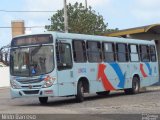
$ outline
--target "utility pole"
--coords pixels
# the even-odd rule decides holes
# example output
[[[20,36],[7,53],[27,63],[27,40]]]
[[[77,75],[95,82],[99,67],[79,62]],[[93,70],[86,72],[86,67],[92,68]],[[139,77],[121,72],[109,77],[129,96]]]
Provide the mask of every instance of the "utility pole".
[[[68,33],[68,20],[67,9],[67,5],[66,0],[64,0],[64,24],[65,32]]]
[[[85,5],[87,11],[87,0],[85,0]]]

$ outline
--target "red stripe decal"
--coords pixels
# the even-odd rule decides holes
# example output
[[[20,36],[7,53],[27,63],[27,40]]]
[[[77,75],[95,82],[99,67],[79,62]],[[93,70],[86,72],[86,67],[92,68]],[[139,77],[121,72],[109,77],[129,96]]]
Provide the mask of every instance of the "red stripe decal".
[[[142,74],[142,75],[144,78],[148,76],[147,75],[144,71],[143,66],[143,64],[140,64],[140,70]]]
[[[107,66],[103,64],[99,64],[98,69],[98,79],[97,77],[98,80],[101,79],[104,87],[106,91],[111,90],[115,90],[115,89],[111,84],[108,79],[107,76],[106,76],[104,71],[106,67]]]

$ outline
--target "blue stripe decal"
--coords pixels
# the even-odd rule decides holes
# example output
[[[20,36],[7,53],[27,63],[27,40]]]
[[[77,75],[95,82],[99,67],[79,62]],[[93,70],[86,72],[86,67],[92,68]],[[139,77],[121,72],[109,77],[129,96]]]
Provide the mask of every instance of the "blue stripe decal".
[[[151,67],[149,63],[145,62],[146,65],[149,71],[149,75],[152,75],[152,71]]]
[[[119,65],[116,63],[110,63],[110,64],[116,73],[120,81],[118,85],[118,87],[123,88],[124,88],[125,80],[125,74],[123,74],[121,70]]]

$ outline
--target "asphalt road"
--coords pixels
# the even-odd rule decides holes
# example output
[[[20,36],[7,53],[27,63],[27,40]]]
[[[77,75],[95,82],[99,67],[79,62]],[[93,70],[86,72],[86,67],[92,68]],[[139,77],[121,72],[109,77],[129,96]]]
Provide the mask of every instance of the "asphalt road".
[[[74,97],[53,98],[49,98],[49,102],[47,105],[43,105],[39,104],[38,98],[27,98],[11,99],[10,96],[9,88],[0,88],[0,113],[3,114],[7,113],[10,114],[85,114],[90,116],[86,118],[95,118],[100,119],[99,118],[103,119],[103,117],[99,115],[102,114],[133,114],[141,114],[145,113],[149,114],[153,114],[157,115],[160,114],[160,91],[159,89],[150,90],[134,95],[125,95],[123,91],[119,91],[111,93],[109,96],[99,96],[95,94],[90,95],[86,95],[85,100],[83,103],[76,103]],[[118,115],[117,118],[121,118]],[[69,120],[70,116],[68,116]],[[83,116],[81,116],[82,118],[83,120]],[[109,117],[108,120],[110,120]],[[98,118],[97,115],[99,116]]]

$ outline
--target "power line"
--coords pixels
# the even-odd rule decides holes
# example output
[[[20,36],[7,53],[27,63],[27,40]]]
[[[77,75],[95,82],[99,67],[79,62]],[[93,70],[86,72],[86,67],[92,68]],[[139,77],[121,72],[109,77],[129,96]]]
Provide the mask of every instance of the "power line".
[[[8,12],[13,13],[20,12],[18,13],[31,12],[36,12],[34,13],[39,12],[58,12],[56,11],[25,11],[13,10],[0,10],[0,12]]]
[[[8,29],[13,28],[44,28],[46,26],[33,26],[21,27],[12,27],[4,26],[0,26],[0,30],[2,27],[2,29],[5,28],[7,29],[10,28]]]

